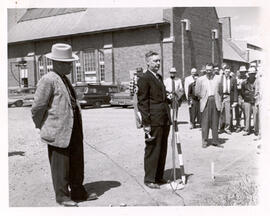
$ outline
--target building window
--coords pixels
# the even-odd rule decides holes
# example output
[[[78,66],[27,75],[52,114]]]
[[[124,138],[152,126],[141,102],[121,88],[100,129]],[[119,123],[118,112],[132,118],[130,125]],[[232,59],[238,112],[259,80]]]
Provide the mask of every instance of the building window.
[[[100,50],[99,51],[99,59],[100,73],[100,81],[103,82],[105,81],[105,71],[104,56],[104,52]]]
[[[44,62],[45,58],[45,57],[41,55],[38,59],[38,73],[41,78],[45,73],[45,60]]]
[[[81,82],[82,81],[81,66],[80,61],[78,60],[76,61],[75,62],[76,74],[76,78],[77,82]]]
[[[85,80],[86,82],[95,83],[97,81],[96,62],[96,54],[94,49],[90,49],[92,50],[87,50],[83,52],[83,58],[84,68]]]
[[[48,58],[46,58],[46,63],[47,73],[53,70],[52,60]]]

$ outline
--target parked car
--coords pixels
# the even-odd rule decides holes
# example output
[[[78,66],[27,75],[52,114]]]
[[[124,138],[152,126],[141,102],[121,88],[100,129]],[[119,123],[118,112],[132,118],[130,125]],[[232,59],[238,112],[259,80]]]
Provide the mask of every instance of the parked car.
[[[99,107],[103,104],[110,104],[110,95],[115,92],[118,92],[118,87],[115,85],[103,85],[85,84],[79,84],[74,86],[75,90],[77,94],[78,99],[82,108],[84,108],[86,106],[92,106]]]
[[[8,107],[10,107],[14,105],[15,107],[30,106],[31,106],[34,100],[34,95],[36,88],[34,87],[27,87],[21,88],[17,87],[15,88],[9,88],[8,91]]]
[[[132,106],[133,104],[133,96],[130,95],[130,91],[128,89],[122,92],[111,94],[111,98],[110,103],[112,106],[122,106],[123,108],[127,108],[128,106]]]

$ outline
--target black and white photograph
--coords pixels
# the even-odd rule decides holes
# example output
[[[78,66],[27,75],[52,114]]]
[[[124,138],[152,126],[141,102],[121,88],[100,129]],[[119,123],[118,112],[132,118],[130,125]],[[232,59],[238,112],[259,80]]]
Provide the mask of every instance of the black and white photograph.
[[[267,208],[265,204],[269,197],[269,189],[264,185],[269,176],[266,163],[269,110],[266,39],[270,33],[264,22],[265,10],[263,4],[219,5],[200,5],[195,1],[193,5],[169,4],[121,5],[114,1],[108,7],[73,3],[54,6],[24,4],[19,1],[14,1],[4,9],[6,17],[6,37],[4,55],[6,67],[1,70],[6,78],[2,90],[7,100],[1,100],[1,120],[3,116],[7,140],[5,156],[7,186],[5,186],[7,214],[19,207],[53,207],[74,213],[83,207],[84,214],[93,211],[88,207],[101,207],[108,214],[116,209],[125,210],[127,215],[138,208],[145,206],[147,211],[138,213],[148,215],[151,209],[158,212],[158,207],[169,207],[163,214],[171,212],[170,208],[179,209],[178,214],[174,210],[171,214],[184,215],[186,207],[205,207],[209,208],[224,207],[245,207],[247,215],[264,215]],[[214,213],[224,215],[219,209]],[[98,215],[98,209],[93,210]]]

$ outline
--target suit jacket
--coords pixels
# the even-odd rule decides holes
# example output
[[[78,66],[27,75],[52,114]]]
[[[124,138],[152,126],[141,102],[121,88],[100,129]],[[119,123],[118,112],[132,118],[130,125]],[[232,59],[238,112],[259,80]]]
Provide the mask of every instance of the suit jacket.
[[[196,82],[195,81],[189,85],[188,90],[188,101],[190,104],[190,101],[199,101],[199,99],[195,94],[195,90],[196,84],[195,86]]]
[[[243,98],[244,102],[249,102],[247,103],[255,104],[255,91],[256,79],[254,83],[249,82],[249,78],[246,79],[248,80],[246,80],[242,83],[241,90],[241,94]]]
[[[208,98],[208,79],[206,75],[205,75],[201,77],[200,77],[196,80],[195,89],[195,95],[199,97],[200,99],[200,112],[203,112],[205,108]],[[221,96],[219,90],[221,80],[221,76],[217,75],[214,75],[213,79],[214,93],[216,107],[219,112],[221,109]]]
[[[70,96],[64,83],[59,75],[54,72],[49,72],[41,78],[37,86],[37,89],[34,98],[34,102],[31,110],[32,114],[32,118],[36,127],[40,129],[41,141],[47,144],[58,147],[65,148],[69,145],[72,132],[73,126],[74,121],[73,116],[74,115],[72,106]],[[79,108],[80,113],[80,104],[76,99],[76,103]],[[80,115],[79,122],[81,123],[81,115]]]
[[[142,116],[142,125],[159,126],[170,125],[171,121],[170,114],[170,110],[167,99],[166,94],[166,90],[162,80],[161,76],[157,74],[159,79],[154,76],[150,71],[146,71],[143,75],[138,81],[138,94],[137,92],[138,100],[138,108]]]
[[[237,85],[237,81],[235,77],[230,77],[230,93],[229,91],[230,99],[230,104],[233,104],[234,102],[238,102],[238,94]],[[225,96],[223,92],[223,82],[225,78],[225,76],[223,76],[221,77],[220,88],[219,90],[221,95],[222,101],[224,97]]]

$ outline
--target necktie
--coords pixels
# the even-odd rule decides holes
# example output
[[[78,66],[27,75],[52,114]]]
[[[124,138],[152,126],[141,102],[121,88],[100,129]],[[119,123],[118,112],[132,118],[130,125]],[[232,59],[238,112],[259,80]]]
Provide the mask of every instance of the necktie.
[[[172,80],[172,93],[176,92],[175,91],[175,82],[173,78]]]

